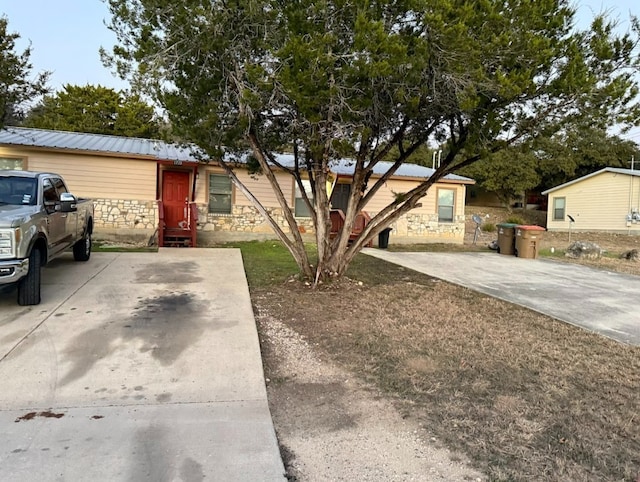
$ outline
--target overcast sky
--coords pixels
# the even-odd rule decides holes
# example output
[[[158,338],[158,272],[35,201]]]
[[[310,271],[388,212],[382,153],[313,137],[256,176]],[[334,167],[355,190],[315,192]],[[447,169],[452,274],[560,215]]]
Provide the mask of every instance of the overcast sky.
[[[21,38],[17,47],[22,51],[31,41],[32,49],[32,63],[36,71],[48,70],[52,72],[50,84],[56,89],[67,83],[75,85],[97,84],[118,89],[126,88],[127,84],[120,80],[101,64],[98,51],[101,46],[110,49],[115,41],[115,36],[105,27],[109,14],[106,4],[101,0],[0,0],[0,14],[8,18],[10,32],[18,32]],[[613,17],[619,19],[621,31],[626,31],[629,27],[629,13],[640,16],[640,0],[577,0],[579,26],[587,27],[594,13],[606,11]],[[629,137],[640,143],[640,129],[634,129]]]

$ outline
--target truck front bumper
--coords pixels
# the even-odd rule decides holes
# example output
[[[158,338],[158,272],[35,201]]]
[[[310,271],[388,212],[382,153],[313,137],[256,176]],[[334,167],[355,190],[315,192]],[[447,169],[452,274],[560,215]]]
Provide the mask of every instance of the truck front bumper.
[[[16,282],[27,275],[29,267],[29,258],[24,259],[4,261],[0,261],[0,284],[7,284]]]

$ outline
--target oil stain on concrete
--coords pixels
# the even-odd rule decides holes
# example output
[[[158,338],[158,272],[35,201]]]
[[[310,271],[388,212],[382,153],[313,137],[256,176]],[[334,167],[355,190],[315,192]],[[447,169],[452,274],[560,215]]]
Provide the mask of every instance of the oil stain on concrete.
[[[197,299],[193,294],[186,292],[171,292],[161,294],[153,298],[139,300],[130,320],[123,328],[122,339],[141,339],[144,343],[140,351],[149,353],[165,367],[174,363],[183,351],[197,341],[204,331],[204,318],[208,311],[208,303]]]
[[[216,323],[212,324],[210,314],[211,307],[209,301],[198,299],[194,293],[164,290],[152,297],[137,300],[136,305],[128,317],[108,320],[93,328],[85,331],[76,336],[65,349],[64,354],[72,367],[60,382],[62,386],[72,382],[88,373],[98,361],[106,358],[116,349],[122,349],[128,341],[142,340],[141,353],[148,353],[163,366],[168,366],[175,362],[183,352],[196,342],[207,328],[218,329],[224,327]]]

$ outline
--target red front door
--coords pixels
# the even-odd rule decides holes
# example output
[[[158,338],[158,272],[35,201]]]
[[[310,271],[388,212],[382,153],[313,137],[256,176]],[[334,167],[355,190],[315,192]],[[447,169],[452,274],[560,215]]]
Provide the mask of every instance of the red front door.
[[[189,190],[189,173],[176,171],[164,171],[163,175],[162,194],[162,200],[164,208],[164,217],[166,228],[188,228]]]

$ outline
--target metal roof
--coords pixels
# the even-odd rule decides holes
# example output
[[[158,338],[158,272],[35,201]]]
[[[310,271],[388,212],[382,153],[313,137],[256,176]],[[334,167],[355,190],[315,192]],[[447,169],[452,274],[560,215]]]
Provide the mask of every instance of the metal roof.
[[[158,140],[62,131],[16,127],[6,127],[0,131],[0,145],[12,145],[87,152],[142,156],[152,159],[188,162],[198,162],[204,159],[203,155],[197,156],[200,151],[196,145],[183,146]],[[434,169],[414,164],[407,163],[400,166],[392,177],[421,178],[425,179],[433,176]],[[331,171],[338,175],[352,175],[354,170],[354,161],[349,159],[337,159],[330,164]],[[374,175],[381,176],[391,168],[392,162],[378,162],[374,168]],[[449,174],[442,180],[468,184],[475,183],[472,179],[457,175]],[[294,158],[292,154],[278,154],[277,159],[283,166],[294,166]],[[246,155],[235,159],[241,163],[246,162]]]
[[[395,177],[428,178],[432,176],[435,171],[434,169],[415,164],[405,163],[400,166],[393,175]],[[331,165],[331,169],[335,174],[342,175],[353,175],[354,169],[354,161],[340,158],[336,163]],[[373,174],[377,176],[382,176],[393,166],[392,162],[380,161],[374,167]],[[474,180],[459,175],[449,174],[442,179],[452,181],[463,183],[474,183]]]
[[[170,144],[160,140],[133,138],[96,134],[60,131],[17,127],[7,127],[0,131],[0,145],[14,145],[54,149],[117,154],[126,154],[147,157],[160,160],[191,162],[199,162],[195,154],[197,150],[194,146],[180,146],[176,144]]]
[[[425,179],[431,177],[435,171],[434,169],[415,164],[405,163],[398,168],[394,174],[393,178],[403,177],[408,178],[418,178]],[[338,159],[330,162],[329,167],[332,173],[338,175],[352,176],[354,171],[355,162],[351,159]],[[393,163],[381,161],[374,165],[373,174],[377,176],[382,176],[392,167]],[[278,154],[276,157],[277,162],[286,167],[294,167],[294,158],[293,154]],[[467,184],[475,184],[474,180],[469,178],[453,174],[449,174],[443,178],[443,180]],[[246,156],[242,156],[236,160],[242,163],[246,162]]]
[[[601,174],[605,172],[610,172],[612,173],[640,177],[640,170],[635,170],[619,168],[606,167],[602,169],[568,182],[552,188],[542,192],[543,195],[546,195],[550,193],[596,176]]]

